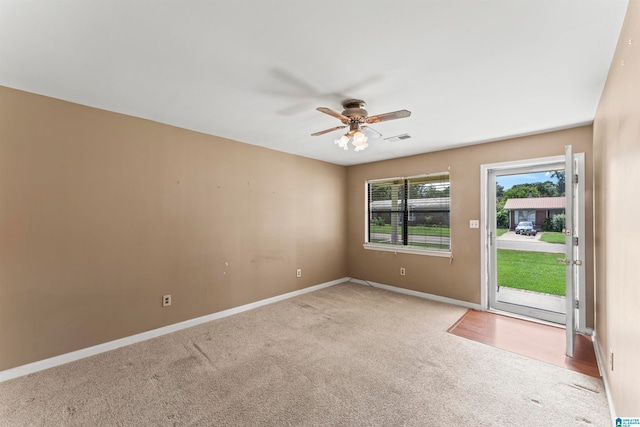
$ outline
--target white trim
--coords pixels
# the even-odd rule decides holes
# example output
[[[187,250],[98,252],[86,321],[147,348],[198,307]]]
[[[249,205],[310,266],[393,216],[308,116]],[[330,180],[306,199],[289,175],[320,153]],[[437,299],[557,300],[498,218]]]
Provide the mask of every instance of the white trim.
[[[390,291],[427,299],[448,304],[454,305],[477,310],[483,310],[481,305],[464,301],[441,296],[402,288],[359,279],[351,278],[350,282],[383,289]]]
[[[615,425],[616,412],[615,411],[614,405],[610,391],[610,388],[608,384],[607,369],[608,365],[602,361],[601,357],[602,357],[596,336],[596,331],[594,330],[591,336],[594,348],[596,359],[600,374],[602,378],[609,407],[612,424],[610,425]]]
[[[438,251],[426,249],[414,249],[414,247],[409,245],[405,246],[384,244],[368,243],[364,243],[362,248],[369,250],[388,251],[386,252],[402,253],[433,256],[451,258],[452,256],[452,251]]]
[[[532,168],[528,171],[523,171],[523,173],[530,172],[537,172],[546,171],[548,166],[551,164],[564,168],[564,155],[556,155],[547,157],[509,161],[497,163],[485,164],[481,165],[481,168],[485,170],[494,170],[498,171],[519,168]],[[544,167],[539,165],[544,162]]]
[[[280,301],[342,283],[351,280],[350,276],[291,292],[215,313],[177,323],[93,346],[35,362],[9,369],[0,372],[0,382],[5,381],[40,371],[112,350],[185,329],[215,320],[243,312]]]
[[[368,242],[369,238],[369,220],[370,214],[368,202],[369,198],[369,182],[365,180],[364,185],[365,189],[364,190],[365,197],[364,202],[364,208],[363,237],[362,241],[365,242],[365,246]]]

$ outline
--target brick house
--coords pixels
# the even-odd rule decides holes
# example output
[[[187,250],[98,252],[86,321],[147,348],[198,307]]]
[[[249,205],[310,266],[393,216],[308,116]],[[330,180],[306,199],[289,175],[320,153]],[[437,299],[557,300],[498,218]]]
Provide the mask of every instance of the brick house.
[[[509,210],[509,229],[513,230],[520,221],[529,221],[533,223],[536,230],[542,230],[545,218],[549,218],[565,212],[565,197],[540,197],[536,198],[531,197],[527,198],[522,198],[508,199],[505,204],[504,209]]]

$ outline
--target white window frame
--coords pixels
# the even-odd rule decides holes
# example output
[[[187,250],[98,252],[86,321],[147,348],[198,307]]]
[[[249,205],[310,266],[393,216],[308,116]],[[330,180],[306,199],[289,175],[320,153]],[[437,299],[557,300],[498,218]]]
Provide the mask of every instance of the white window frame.
[[[383,251],[397,253],[403,253],[430,256],[452,258],[451,227],[451,176],[449,170],[442,172],[410,176],[368,180],[364,182],[365,190],[365,198],[364,202],[365,206],[364,231],[364,240],[363,249],[370,250]],[[406,245],[393,245],[385,243],[373,243],[368,241],[369,237],[369,222],[370,214],[368,201],[369,201],[369,183],[383,182],[397,180],[408,180],[443,175],[449,175],[449,227],[450,231],[449,242],[449,250],[436,250],[431,248],[425,247]]]

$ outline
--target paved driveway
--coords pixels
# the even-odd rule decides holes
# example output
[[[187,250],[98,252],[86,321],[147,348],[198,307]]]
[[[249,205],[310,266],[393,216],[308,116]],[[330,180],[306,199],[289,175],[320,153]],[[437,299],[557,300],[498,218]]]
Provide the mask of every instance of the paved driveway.
[[[553,244],[539,241],[541,233],[539,233],[535,236],[525,236],[516,234],[512,230],[495,239],[497,248],[504,249],[529,251],[553,253],[565,253],[565,246],[561,244]]]

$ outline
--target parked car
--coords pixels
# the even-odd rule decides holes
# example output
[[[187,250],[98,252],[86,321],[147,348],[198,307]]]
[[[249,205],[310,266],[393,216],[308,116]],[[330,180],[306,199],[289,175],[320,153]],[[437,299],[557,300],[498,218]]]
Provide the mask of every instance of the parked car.
[[[518,234],[530,236],[533,235],[535,236],[537,234],[537,230],[534,227],[532,222],[519,222],[515,229],[515,233]]]

